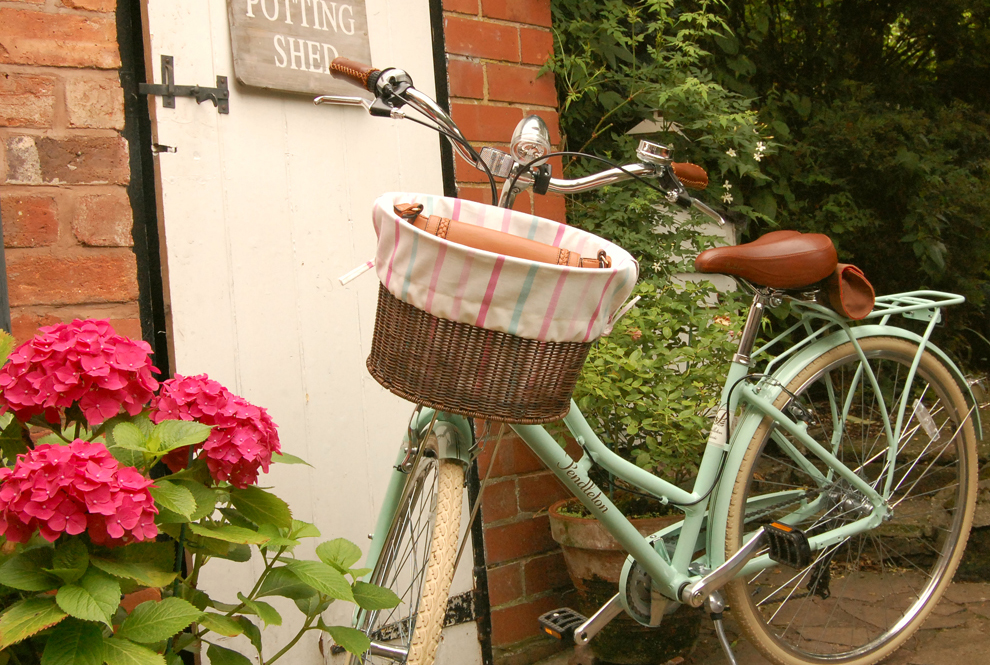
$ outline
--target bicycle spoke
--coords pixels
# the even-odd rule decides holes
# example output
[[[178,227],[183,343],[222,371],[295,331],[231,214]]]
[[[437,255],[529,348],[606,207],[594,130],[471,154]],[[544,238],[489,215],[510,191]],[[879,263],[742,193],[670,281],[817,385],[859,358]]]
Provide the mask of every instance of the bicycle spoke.
[[[851,346],[824,359],[819,370],[794,380],[784,412],[811,414],[806,431],[867,485],[882,492],[889,486],[887,503],[890,513],[878,526],[815,552],[808,568],[783,574],[774,566],[729,586],[730,600],[751,633],[758,635],[774,659],[814,664],[875,662],[869,655],[892,641],[902,642],[921,623],[914,620],[930,602],[935,602],[953,568],[949,561],[961,538],[963,518],[972,508],[967,477],[972,465],[968,405],[960,406],[962,398],[954,380],[931,358],[915,365],[918,348],[905,341],[886,339],[864,343],[865,362]],[[745,505],[787,489],[810,490],[799,506],[762,501],[770,510],[738,511],[745,534],[766,520],[779,520],[804,530],[810,537],[826,535],[870,515],[875,508],[865,496],[794,438],[777,427],[765,426],[762,442],[749,444]],[[903,404],[905,409],[899,431],[893,431]]]

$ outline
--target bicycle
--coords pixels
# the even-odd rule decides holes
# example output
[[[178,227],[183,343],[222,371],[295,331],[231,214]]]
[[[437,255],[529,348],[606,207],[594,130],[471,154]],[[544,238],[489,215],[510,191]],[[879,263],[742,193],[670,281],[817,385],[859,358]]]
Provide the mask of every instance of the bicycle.
[[[510,424],[513,430],[629,552],[616,595],[590,618],[562,611],[541,618],[547,630],[585,644],[622,611],[645,626],[656,626],[676,606],[707,607],[728,661],[736,662],[722,626],[722,612],[729,606],[746,635],[767,658],[782,665],[841,663],[868,665],[889,656],[920,627],[949,584],[963,553],[974,514],[977,472],[976,432],[982,430],[974,396],[958,366],[929,340],[944,308],[963,302],[963,297],[930,290],[877,297],[872,311],[857,323],[818,302],[823,279],[836,268],[832,243],[793,232],[776,232],[746,245],[705,251],[704,269],[731,274],[754,295],[692,489],[685,490],[620,458],[606,447],[572,401],[562,421],[584,452],[574,461],[537,420]],[[478,453],[469,419],[421,400],[411,418],[368,555],[370,581],[394,589],[404,600],[394,611],[358,611],[354,624],[371,638],[371,648],[351,664],[392,662],[429,665],[436,653],[456,558],[464,470]],[[338,58],[330,69],[374,94],[374,99],[322,97],[315,101],[364,104],[373,115],[405,119],[405,106],[421,113],[417,121],[443,133],[460,156],[488,174],[494,202],[506,209],[522,189],[575,193],[630,179],[642,180],[664,192],[670,203],[693,207],[723,223],[720,214],[687,193],[679,177],[696,173],[672,162],[667,147],[643,141],[637,154],[640,161],[575,180],[553,179],[544,163],[550,146],[540,119],[526,118],[514,132],[511,155],[488,147],[477,153],[443,108],[414,88],[408,73],[396,68],[381,70]],[[683,511],[685,519],[644,539],[589,477],[591,467],[601,467],[630,487]],[[799,320],[760,348],[754,348],[765,309],[787,300]],[[864,588],[886,594],[883,613],[870,616],[860,600]],[[895,324],[895,315],[923,323],[921,334]],[[496,191],[495,177],[505,178],[500,195]],[[799,259],[784,248],[803,250]]]

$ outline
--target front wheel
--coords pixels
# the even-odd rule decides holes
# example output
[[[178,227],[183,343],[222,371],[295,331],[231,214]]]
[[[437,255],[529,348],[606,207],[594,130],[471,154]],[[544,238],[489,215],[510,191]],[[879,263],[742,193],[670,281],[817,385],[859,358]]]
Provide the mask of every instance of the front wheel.
[[[464,468],[459,462],[437,458],[435,450],[427,450],[406,483],[410,490],[405,501],[397,509],[398,520],[387,539],[370,581],[396,592],[402,602],[390,610],[363,612],[359,617],[359,627],[372,639],[373,647],[369,652],[351,658],[351,665],[378,665],[401,663],[412,665],[433,665],[444,620],[458,542],[464,478]]]
[[[727,594],[732,613],[756,647],[777,665],[835,664],[870,665],[893,653],[920,627],[950,582],[963,553],[974,513],[977,465],[974,430],[966,400],[949,370],[932,353],[924,352],[915,378],[908,386],[908,376],[919,347],[902,339],[879,337],[859,340],[877,382],[875,387],[852,343],[843,344],[815,359],[786,386],[775,406],[808,422],[808,433],[885,497],[892,515],[878,527],[813,553],[811,565],[800,571],[777,565],[729,583]],[[871,514],[869,501],[767,417],[756,431],[740,466],[729,507],[725,557],[732,555],[756,528],[775,519],[799,527],[810,535],[824,533]],[[893,479],[888,479],[888,439],[883,426],[885,410],[893,428],[904,392],[908,402],[897,442]]]

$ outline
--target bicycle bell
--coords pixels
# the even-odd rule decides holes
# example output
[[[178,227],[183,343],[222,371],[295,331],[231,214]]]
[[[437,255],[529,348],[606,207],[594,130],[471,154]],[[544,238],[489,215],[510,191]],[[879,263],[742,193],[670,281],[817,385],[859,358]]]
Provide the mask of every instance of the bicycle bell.
[[[524,164],[549,154],[551,150],[551,145],[548,128],[541,117],[534,115],[530,115],[521,120],[514,129],[510,145],[510,153],[516,161]],[[542,165],[542,161],[531,165],[535,167]]]
[[[637,156],[641,162],[662,165],[666,165],[670,163],[671,159],[671,150],[668,146],[644,140],[641,140],[637,149]]]

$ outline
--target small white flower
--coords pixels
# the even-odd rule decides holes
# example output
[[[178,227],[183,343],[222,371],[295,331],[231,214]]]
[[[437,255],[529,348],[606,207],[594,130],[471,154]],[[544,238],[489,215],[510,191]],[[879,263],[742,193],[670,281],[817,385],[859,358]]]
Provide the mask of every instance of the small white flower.
[[[658,262],[653,262],[652,267],[655,271],[659,272],[661,269],[661,264]]]
[[[754,155],[754,160],[758,162],[762,161],[763,155],[761,152],[755,152]]]
[[[733,197],[730,192],[726,192],[722,195],[721,200],[726,204],[731,204],[733,201]]]
[[[765,152],[766,148],[766,144],[762,141],[758,141],[756,149],[759,152]]]
[[[725,152],[730,157],[734,158],[737,157],[737,152],[733,149],[731,148]]]
[[[730,190],[732,187],[732,183],[727,180],[726,180],[723,185],[724,190]]]

